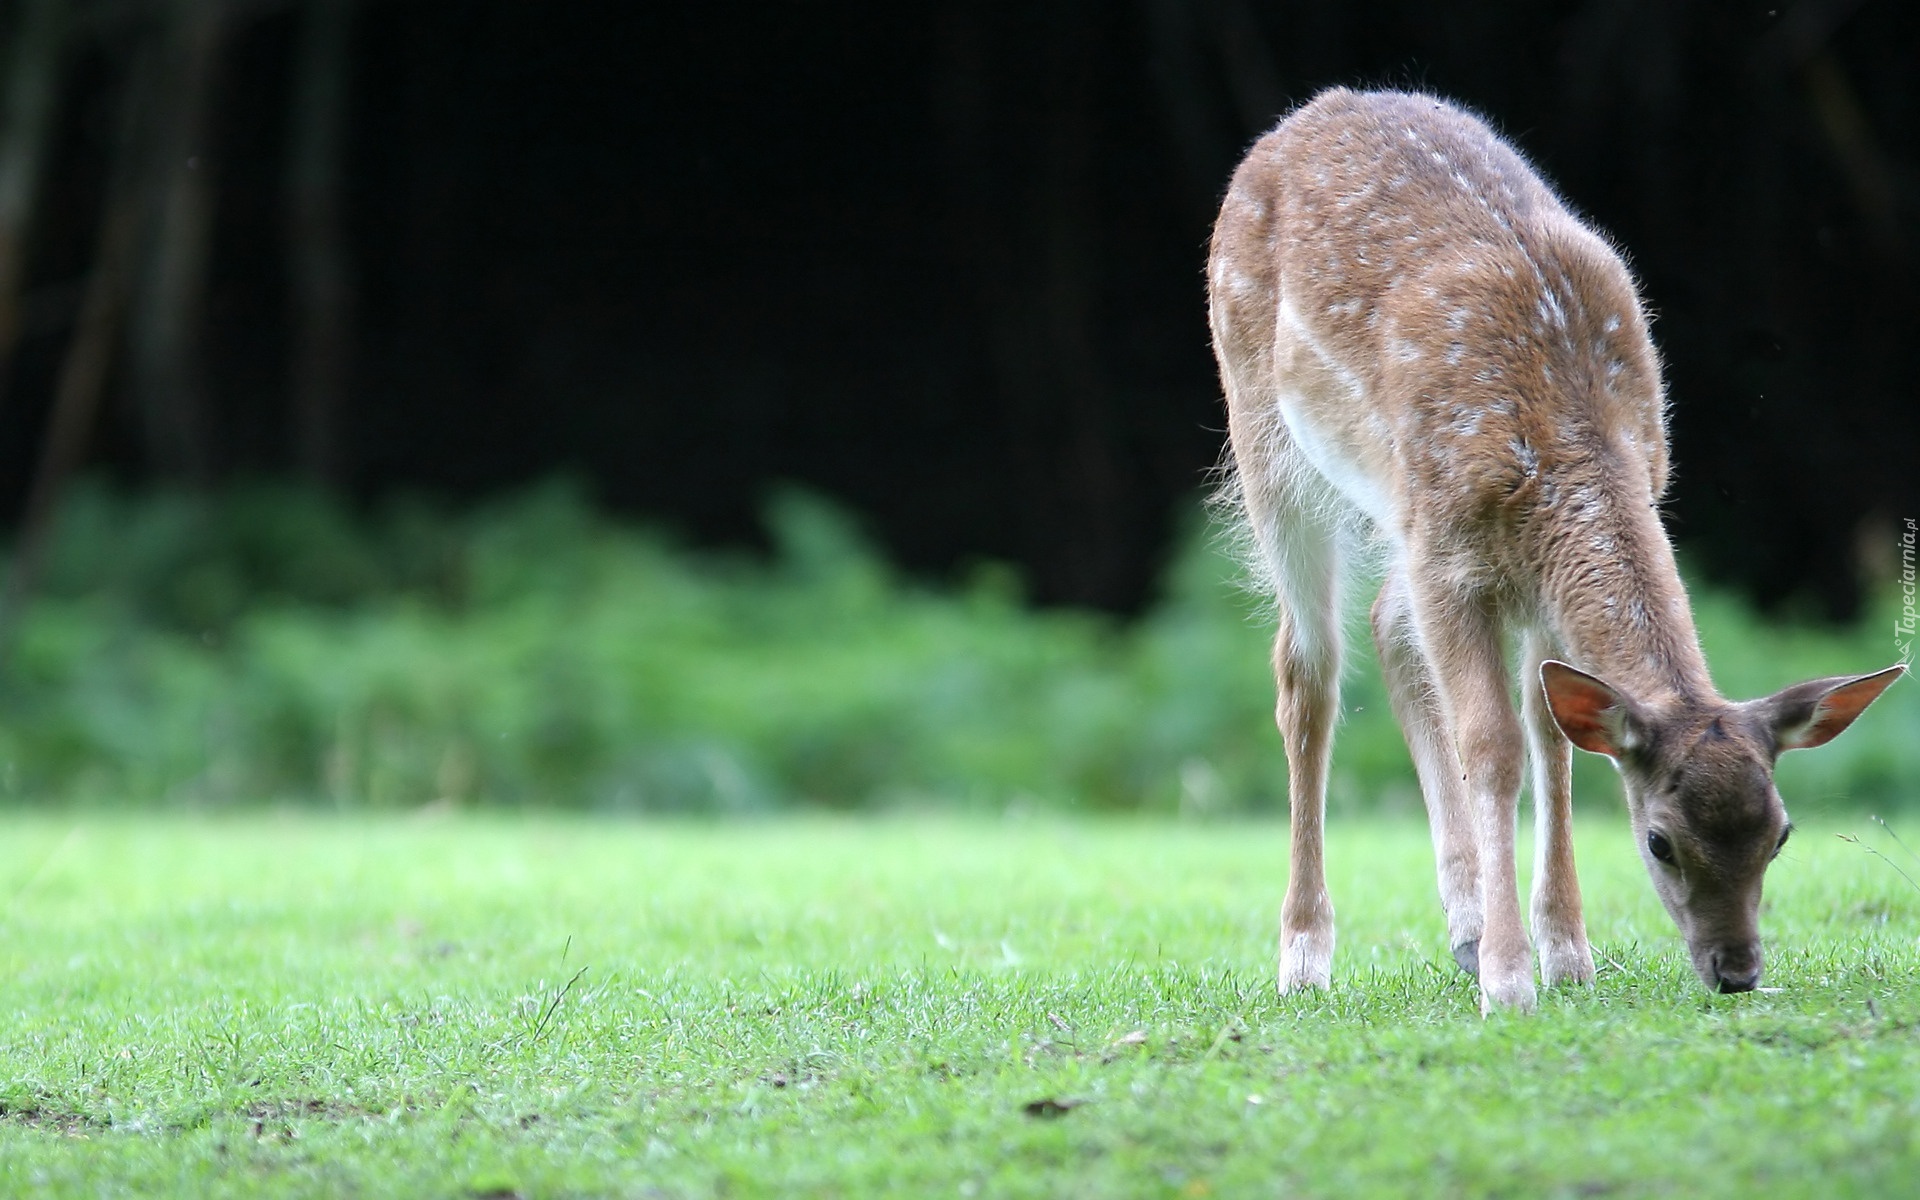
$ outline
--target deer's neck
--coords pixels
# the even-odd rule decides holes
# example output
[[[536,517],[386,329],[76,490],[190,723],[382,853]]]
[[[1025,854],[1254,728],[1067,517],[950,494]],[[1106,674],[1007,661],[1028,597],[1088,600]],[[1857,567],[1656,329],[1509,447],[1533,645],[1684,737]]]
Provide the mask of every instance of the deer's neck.
[[[1648,497],[1623,496],[1614,490],[1597,485],[1573,488],[1552,507],[1541,544],[1546,561],[1541,577],[1547,615],[1573,662],[1643,701],[1656,704],[1707,699],[1715,694],[1671,547]]]

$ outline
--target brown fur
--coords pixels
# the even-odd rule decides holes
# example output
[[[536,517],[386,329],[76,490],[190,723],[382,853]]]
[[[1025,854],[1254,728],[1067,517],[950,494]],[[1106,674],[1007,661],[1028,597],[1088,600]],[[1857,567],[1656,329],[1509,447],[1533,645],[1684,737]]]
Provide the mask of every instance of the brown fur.
[[[1281,988],[1328,984],[1334,932],[1319,848],[1340,661],[1339,591],[1352,530],[1367,525],[1388,550],[1387,577],[1373,609],[1374,640],[1427,797],[1451,938],[1462,965],[1479,972],[1485,1005],[1533,1005],[1532,962],[1515,895],[1513,820],[1525,744],[1530,751],[1539,824],[1532,925],[1547,982],[1592,980],[1572,851],[1568,736],[1620,763],[1634,825],[1658,890],[1686,936],[1704,982],[1736,990],[1758,981],[1758,882],[1787,822],[1770,777],[1780,728],[1808,726],[1820,704],[1835,733],[1899,673],[1807,684],[1767,701],[1733,705],[1714,692],[1657,507],[1669,474],[1660,369],[1634,282],[1615,251],[1567,209],[1523,159],[1479,120],[1432,96],[1330,89],[1259,140],[1235,174],[1215,229],[1209,268],[1210,311],[1245,515],[1281,606],[1275,665],[1294,819],[1293,867],[1282,915]],[[1504,646],[1510,631],[1522,635],[1522,713],[1514,714]],[[1644,845],[1655,832],[1674,846],[1675,864],[1656,863]],[[1585,669],[1541,666],[1562,653]]]

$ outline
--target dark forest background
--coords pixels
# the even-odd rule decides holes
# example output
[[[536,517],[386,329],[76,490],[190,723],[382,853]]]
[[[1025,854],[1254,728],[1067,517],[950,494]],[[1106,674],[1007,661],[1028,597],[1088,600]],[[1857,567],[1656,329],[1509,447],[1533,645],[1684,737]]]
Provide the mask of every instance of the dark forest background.
[[[300,476],[360,503],[405,489],[463,500],[571,472],[604,504],[714,543],[753,542],[769,488],[796,481],[854,505],[898,562],[936,576],[988,557],[1019,563],[1036,598],[1132,612],[1146,600],[1223,437],[1204,317],[1201,267],[1215,200],[1244,146],[1294,104],[1334,83],[1428,87],[1486,112],[1631,257],[1655,310],[1673,398],[1678,471],[1671,525],[1696,564],[1759,599],[1845,617],[1890,576],[1897,520],[1916,512],[1913,381],[1919,376],[1920,7],[1900,0],[1720,4],[1659,0],[1461,4],[1142,0],[900,5],[556,3],[515,0],[0,0],[0,511],[31,540],[76,473],[200,489],[256,476]]]

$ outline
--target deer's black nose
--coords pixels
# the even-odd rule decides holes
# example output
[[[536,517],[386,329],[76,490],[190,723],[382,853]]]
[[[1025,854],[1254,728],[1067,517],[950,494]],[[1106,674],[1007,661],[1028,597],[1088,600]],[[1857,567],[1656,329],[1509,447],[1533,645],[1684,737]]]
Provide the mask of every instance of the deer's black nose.
[[[1755,990],[1761,977],[1760,955],[1756,946],[1717,951],[1713,957],[1714,973],[1720,993],[1739,993]]]

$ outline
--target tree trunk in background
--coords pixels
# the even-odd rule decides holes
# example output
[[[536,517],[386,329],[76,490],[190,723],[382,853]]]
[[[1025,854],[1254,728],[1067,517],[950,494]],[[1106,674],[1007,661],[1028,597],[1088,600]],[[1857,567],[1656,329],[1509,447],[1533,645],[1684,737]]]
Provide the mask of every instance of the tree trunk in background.
[[[218,0],[171,0],[163,35],[165,63],[151,132],[149,253],[141,271],[130,339],[132,382],[152,465],[159,473],[198,484],[206,481],[212,467],[203,369],[200,354],[213,199],[208,143],[210,105],[221,43],[223,6]]]
[[[292,101],[287,188],[289,258],[292,293],[293,345],[291,369],[295,450],[301,468],[315,483],[337,485],[342,475],[342,423],[350,361],[354,300],[353,283],[341,217],[340,184],[343,136],[350,67],[348,49],[352,0],[305,0],[305,26],[299,48]]]
[[[1243,0],[1215,0],[1211,6],[1212,30],[1223,70],[1242,128],[1250,139],[1274,126],[1287,106],[1287,94],[1274,59],[1255,16]]]
[[[52,408],[0,602],[0,673],[5,669],[22,614],[34,590],[65,486],[86,453],[117,346],[139,251],[147,170],[142,135],[144,113],[155,97],[155,49],[141,49],[128,78],[108,188],[96,235],[95,250],[73,337],[62,362]]]
[[[1145,36],[1144,57],[1159,100],[1169,155],[1180,165],[1185,176],[1183,193],[1197,218],[1212,222],[1225,170],[1230,169],[1236,144],[1224,138],[1216,127],[1207,86],[1213,80],[1202,54],[1194,7],[1185,0],[1139,0],[1139,10]]]
[[[1094,10],[1079,0],[1053,0],[1043,10],[1018,14],[1028,22],[1017,31],[1003,30],[978,5],[951,3],[940,24],[941,60],[936,106],[943,128],[953,235],[961,268],[972,276],[999,401],[1019,476],[1014,510],[1023,525],[1023,556],[1032,568],[1037,591],[1043,600],[1115,605],[1127,600],[1127,524],[1131,511],[1112,424],[1098,322],[1101,200],[1095,158],[1098,104]],[[1045,44],[1016,54],[1008,48],[1038,32]]]
[[[1042,412],[1064,408],[1069,424],[1065,438],[1043,438],[1037,444],[1062,446],[1066,460],[1040,464],[1051,491],[1057,499],[1047,516],[1067,525],[1054,531],[1051,544],[1065,549],[1059,578],[1070,600],[1109,607],[1124,604],[1127,538],[1124,526],[1131,514],[1110,415],[1109,381],[1102,358],[1099,327],[1101,198],[1096,166],[1098,9],[1080,0],[1054,0],[1047,65],[1049,89],[1037,211],[1041,240],[1037,285],[1040,321],[1034,359],[1040,386],[1025,394]]]
[[[12,52],[6,66],[4,124],[0,129],[0,400],[5,397],[14,352],[20,338],[21,306],[34,207],[43,171],[45,153],[56,109],[65,29],[66,0],[28,0],[13,36]]]

